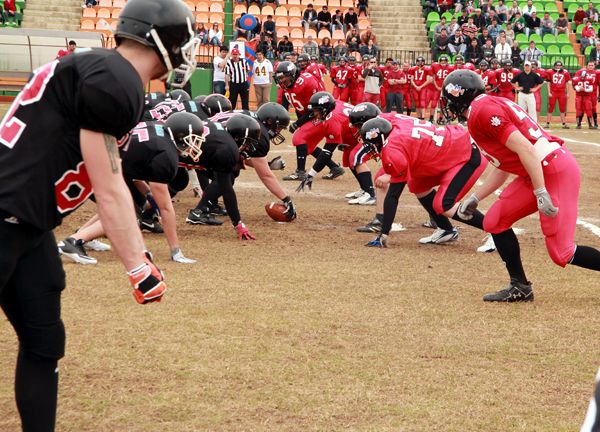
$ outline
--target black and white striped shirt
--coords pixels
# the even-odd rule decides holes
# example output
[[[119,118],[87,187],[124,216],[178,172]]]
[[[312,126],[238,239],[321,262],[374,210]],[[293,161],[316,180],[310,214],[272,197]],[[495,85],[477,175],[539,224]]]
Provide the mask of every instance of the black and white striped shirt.
[[[230,82],[233,83],[238,83],[238,84],[247,82],[248,78],[248,64],[245,59],[241,59],[237,62],[233,62],[230,58],[227,62],[225,70],[226,75],[230,75]]]

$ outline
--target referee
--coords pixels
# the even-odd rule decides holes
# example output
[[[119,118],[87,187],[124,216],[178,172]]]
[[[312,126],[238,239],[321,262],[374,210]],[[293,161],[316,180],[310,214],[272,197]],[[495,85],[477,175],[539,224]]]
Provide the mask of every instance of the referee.
[[[532,66],[531,62],[527,61],[524,64],[524,71],[516,75],[511,81],[515,89],[518,93],[517,102],[529,115],[533,120],[537,121],[536,104],[534,93],[541,87],[544,81],[538,74],[532,71]]]
[[[226,87],[229,91],[229,98],[232,105],[232,109],[236,109],[238,94],[241,98],[242,104],[242,109],[249,110],[249,84],[248,80],[249,64],[245,59],[240,59],[240,50],[234,47],[231,51],[231,57],[227,62],[225,69],[226,79]]]

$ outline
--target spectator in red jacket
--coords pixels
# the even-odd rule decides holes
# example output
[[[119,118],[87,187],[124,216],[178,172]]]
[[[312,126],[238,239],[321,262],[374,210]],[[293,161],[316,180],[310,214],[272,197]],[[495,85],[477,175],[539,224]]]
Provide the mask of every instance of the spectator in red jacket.
[[[15,0],[5,0],[4,3],[4,18],[7,22],[9,18],[10,18],[13,23],[16,23],[16,7]]]
[[[591,21],[588,21],[582,31],[581,36],[581,53],[583,54],[587,46],[595,45],[596,41],[596,33]]]
[[[76,42],[72,40],[68,42],[68,47],[66,50],[64,49],[59,50],[57,54],[56,59],[58,59],[74,52],[77,47]]]
[[[587,18],[587,16],[581,4],[578,8],[574,15],[573,21],[575,26],[575,28],[579,25],[583,23]]]

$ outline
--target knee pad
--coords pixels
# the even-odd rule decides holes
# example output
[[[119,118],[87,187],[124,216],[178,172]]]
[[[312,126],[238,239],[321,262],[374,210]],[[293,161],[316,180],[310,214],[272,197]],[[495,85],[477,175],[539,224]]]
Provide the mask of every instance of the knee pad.
[[[24,354],[45,359],[58,360],[64,357],[65,349],[65,342],[66,338],[64,324],[60,318],[58,321],[50,325],[41,327],[26,327],[18,332],[19,333],[20,349]]]

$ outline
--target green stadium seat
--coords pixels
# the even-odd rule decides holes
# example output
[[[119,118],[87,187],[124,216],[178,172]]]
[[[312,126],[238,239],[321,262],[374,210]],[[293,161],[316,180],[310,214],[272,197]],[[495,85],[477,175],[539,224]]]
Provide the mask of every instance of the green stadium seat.
[[[573,47],[570,45],[565,45],[561,47],[561,54],[571,55],[575,55]]]
[[[541,58],[541,67],[547,69],[551,68],[553,64],[550,57],[546,56],[545,56]]]
[[[452,18],[453,18],[453,14],[450,12],[446,12],[442,14],[442,16],[443,18],[444,16],[449,24]]]
[[[555,13],[550,13],[550,16],[555,23],[556,21],[559,17],[559,13],[557,12],[553,12]]]
[[[440,17],[438,13],[434,11],[433,11],[429,13],[427,17],[427,22],[438,22],[440,21]]]
[[[517,35],[516,33],[515,39],[519,44],[523,44],[528,42],[527,36],[526,35],[522,33],[518,33]]]
[[[572,3],[571,5],[570,3],[567,9],[567,17],[569,21],[572,21],[575,13],[578,7],[578,4],[576,3]]]
[[[567,34],[558,34],[556,37],[557,44],[560,45],[571,45],[571,43]]]
[[[555,44],[556,42],[556,36],[552,34],[545,34],[543,37],[543,43],[546,45]]]
[[[540,19],[542,15],[542,13],[543,9],[544,11],[544,7],[543,3],[535,2],[534,1],[533,5],[536,9],[539,16],[540,14]]]
[[[590,53],[593,48],[593,46],[591,45],[585,48],[584,54],[587,58],[588,57]]]
[[[546,49],[546,53],[549,55],[559,54],[561,53],[560,48],[556,45],[549,45]]]
[[[547,3],[545,4],[544,5],[544,11],[547,12],[552,12],[550,13],[556,12],[557,14],[558,10],[558,9],[555,3]]]
[[[537,34],[536,33],[532,33],[531,35],[530,33],[529,40],[530,42],[533,41],[537,44],[541,44],[542,42],[542,38]]]

